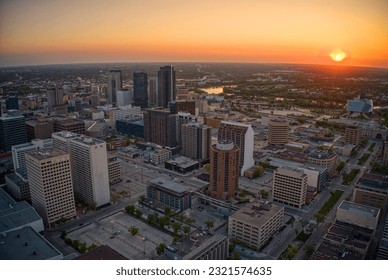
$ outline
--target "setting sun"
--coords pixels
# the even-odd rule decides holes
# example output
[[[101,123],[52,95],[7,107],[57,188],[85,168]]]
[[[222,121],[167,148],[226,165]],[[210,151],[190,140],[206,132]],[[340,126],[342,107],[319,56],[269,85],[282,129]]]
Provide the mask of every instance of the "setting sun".
[[[339,62],[345,59],[346,57],[346,53],[340,50],[336,50],[330,53],[330,57],[331,57],[333,61]]]

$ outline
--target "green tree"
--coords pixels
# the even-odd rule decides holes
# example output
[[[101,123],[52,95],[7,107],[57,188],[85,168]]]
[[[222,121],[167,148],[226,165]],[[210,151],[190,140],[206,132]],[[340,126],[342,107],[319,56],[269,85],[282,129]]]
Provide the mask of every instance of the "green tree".
[[[166,247],[167,246],[163,243],[159,243],[161,244],[156,245],[156,251],[158,255],[161,255],[164,251]]]
[[[134,236],[138,234],[139,232],[139,228],[135,227],[136,226],[131,226],[129,229],[130,232],[132,236]]]
[[[141,217],[142,213],[139,209],[136,208],[135,210],[135,214],[137,217]]]
[[[179,222],[175,222],[172,224],[172,228],[175,234],[176,233],[181,229],[182,224]]]
[[[161,217],[159,219],[159,225],[162,229],[163,228],[168,225],[169,225],[169,217],[165,216]]]
[[[172,212],[171,208],[168,206],[167,205],[164,209],[164,213],[165,215],[170,217]]]
[[[156,218],[154,214],[149,214],[147,217],[147,222],[151,224],[155,222],[156,220]]]
[[[209,230],[214,227],[214,221],[210,220],[206,220],[205,223],[206,226],[208,230]]]
[[[141,195],[139,198],[139,200],[142,204],[144,202],[146,198],[145,195]]]
[[[187,234],[190,232],[190,227],[188,226],[184,226],[183,229],[184,233]]]
[[[269,192],[263,189],[262,188],[259,192],[261,196],[263,199],[267,199],[269,195]]]
[[[132,214],[133,215],[135,211],[136,207],[134,205],[130,205],[125,207],[125,211],[129,214]]]
[[[255,178],[260,177],[264,175],[264,167],[260,165],[257,167],[256,167],[255,171],[253,173],[252,177]]]

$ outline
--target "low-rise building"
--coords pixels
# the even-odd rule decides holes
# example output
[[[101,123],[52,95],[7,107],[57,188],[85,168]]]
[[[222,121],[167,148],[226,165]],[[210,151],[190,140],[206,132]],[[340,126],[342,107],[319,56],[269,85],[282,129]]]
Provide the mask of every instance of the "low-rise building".
[[[121,176],[120,162],[118,160],[116,156],[114,156],[110,155],[109,157],[108,155],[108,165],[109,181],[110,185],[112,185],[121,181],[122,181]]]
[[[157,204],[161,204],[162,210],[165,206],[169,206],[172,209],[177,212],[183,211],[191,207],[191,192],[189,187],[183,185],[175,182],[166,180],[162,177],[158,177],[149,181],[147,188],[147,197],[150,202]]]
[[[159,165],[172,158],[172,151],[169,149],[157,149],[152,153],[150,153],[150,162],[155,165]]]
[[[200,165],[199,162],[186,157],[181,156],[174,159],[169,160],[165,161],[165,168],[170,170],[184,174],[185,174],[194,170],[198,169]]]
[[[344,200],[340,204],[337,209],[336,218],[339,221],[348,223],[354,225],[370,229],[375,230],[377,226],[380,212],[380,209]]]
[[[228,230],[228,235],[229,239],[233,239],[244,245],[254,249],[258,251],[266,245],[275,233],[279,231],[284,222],[284,207],[279,206],[268,202],[263,203],[251,204],[242,208],[229,217]]]

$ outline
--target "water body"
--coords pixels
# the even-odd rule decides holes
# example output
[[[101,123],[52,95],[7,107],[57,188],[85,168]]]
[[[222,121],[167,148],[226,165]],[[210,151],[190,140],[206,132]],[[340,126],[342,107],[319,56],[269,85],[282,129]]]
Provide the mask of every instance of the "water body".
[[[200,90],[202,90],[208,93],[209,94],[222,94],[223,92],[223,90],[224,86],[219,86],[221,87],[214,87],[200,88]],[[234,85],[230,85],[232,86],[226,86],[224,87],[230,88],[237,87]]]

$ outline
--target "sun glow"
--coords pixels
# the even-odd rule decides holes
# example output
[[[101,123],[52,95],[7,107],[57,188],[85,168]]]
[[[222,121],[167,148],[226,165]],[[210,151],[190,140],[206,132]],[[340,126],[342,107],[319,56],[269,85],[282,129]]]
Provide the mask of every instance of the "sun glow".
[[[333,61],[339,62],[345,59],[346,57],[346,53],[340,50],[336,50],[330,53],[330,57],[331,57]]]

